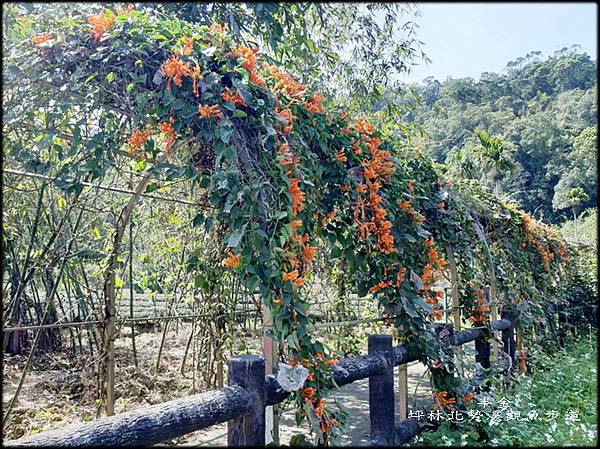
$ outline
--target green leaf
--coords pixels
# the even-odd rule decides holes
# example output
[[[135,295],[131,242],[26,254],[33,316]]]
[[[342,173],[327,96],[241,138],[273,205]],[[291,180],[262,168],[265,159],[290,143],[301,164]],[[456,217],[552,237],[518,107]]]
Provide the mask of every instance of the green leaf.
[[[229,247],[235,248],[238,246],[243,236],[244,236],[246,225],[244,225],[240,228],[235,230],[231,233],[227,239],[227,243]]]
[[[233,127],[223,126],[220,129],[220,137],[222,141],[226,144],[228,144],[232,135],[233,131]]]
[[[202,213],[198,213],[194,218],[192,222],[192,226],[195,227],[200,226],[204,223],[205,219],[204,215]]]

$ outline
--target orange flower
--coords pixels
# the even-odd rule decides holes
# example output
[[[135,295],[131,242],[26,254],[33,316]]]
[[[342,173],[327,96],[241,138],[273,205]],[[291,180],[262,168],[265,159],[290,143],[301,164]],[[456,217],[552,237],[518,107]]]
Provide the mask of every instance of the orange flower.
[[[293,99],[298,100],[304,95],[305,87],[299,83],[290,75],[282,71],[277,67],[273,65],[263,64],[263,66],[267,71],[270,77],[276,79],[274,89],[282,92],[289,97]]]
[[[33,42],[34,46],[39,47],[43,46],[44,43],[48,41],[53,39],[53,37],[48,33],[43,33],[43,34],[33,37]]]
[[[408,210],[412,208],[412,206],[410,202],[408,201],[404,201],[399,203],[398,204],[398,205],[401,209]]]
[[[298,278],[292,281],[292,282],[296,287],[300,288],[304,283],[305,279],[302,277],[298,277]]]
[[[441,201],[443,202],[439,202],[438,207],[439,209],[443,209],[445,206],[445,202]]]
[[[303,103],[303,106],[309,111],[314,114],[317,113],[323,113],[324,109],[322,103],[324,99],[324,97],[320,95],[316,94],[314,94],[310,101]]]
[[[311,361],[308,359],[305,358],[300,361],[301,365],[305,367],[306,368],[310,368],[312,365]]]
[[[290,181],[289,193],[291,194],[292,198],[292,210],[293,216],[304,209],[305,194],[302,191],[298,185],[300,181],[298,178],[291,178]]]
[[[294,221],[290,222],[290,225],[293,230],[296,230],[297,228],[302,226],[303,224],[302,220],[292,220]]]
[[[356,130],[360,133],[371,134],[373,133],[375,128],[372,124],[370,124],[363,119],[361,119],[356,122],[354,126]]]
[[[410,194],[412,194],[415,192],[414,185],[416,182],[416,180],[412,180],[412,179],[407,181],[407,189]]]
[[[422,281],[425,285],[427,291],[428,285],[431,280],[432,280],[433,276],[433,267],[431,263],[428,263],[424,266],[423,273],[421,276]]]
[[[342,149],[336,153],[336,160],[343,163],[347,162],[347,157],[346,157],[344,149]]]
[[[193,38],[187,37],[189,36],[184,36],[182,39],[184,43],[182,50],[182,54],[186,56],[188,56],[192,54],[193,50],[193,45],[194,41]]]
[[[399,273],[398,271],[396,279],[396,284],[394,284],[398,287],[400,287],[404,280],[405,274],[407,270],[407,269],[403,267],[404,268],[400,268]]]
[[[332,359],[326,359],[324,363],[328,366],[334,366],[337,362],[336,360]]]
[[[262,85],[266,84],[264,79],[256,69],[252,69],[254,70],[249,71],[249,78],[250,82],[251,82],[258,85]]]
[[[302,390],[302,395],[308,399],[312,399],[313,398],[315,393],[315,389],[312,387],[307,387]]]
[[[182,76],[192,77],[192,72],[188,63],[183,62],[180,60],[178,55],[174,53],[161,67],[161,74],[168,78],[166,89],[170,91],[172,81],[178,86],[182,85]]]
[[[160,123],[158,125],[159,130],[164,134],[165,144],[165,152],[169,152],[171,149],[175,140],[176,133],[173,126],[174,118],[170,116],[169,121]]]
[[[436,406],[439,408],[447,408],[451,410],[455,409],[454,408],[453,404],[457,403],[455,398],[447,398],[449,392],[443,391],[438,393],[434,396],[435,398]]]
[[[367,291],[370,293],[374,293],[380,290],[389,286],[393,282],[389,281],[380,281],[380,282],[372,287]]]
[[[313,260],[315,256],[316,251],[316,247],[314,246],[306,245],[302,250],[302,258],[307,262],[309,262]]]
[[[237,91],[235,95],[232,92],[229,88],[227,88],[221,93],[221,97],[222,97],[224,101],[233,103],[240,106],[246,106],[246,104],[241,96],[239,91]]]
[[[434,316],[436,320],[441,320],[443,317],[443,312],[440,310],[433,310],[433,316]]]
[[[223,264],[228,267],[234,269],[238,267],[240,263],[241,259],[241,255],[235,255],[230,251],[228,252],[228,256],[223,262]]]
[[[228,54],[228,56],[236,57],[242,57],[243,59],[242,66],[250,71],[251,69],[255,67],[257,61],[255,55],[258,51],[258,47],[250,48],[243,45],[239,45],[235,50]]]
[[[469,393],[464,396],[464,400],[466,405],[471,405],[472,402],[475,396],[473,394]]]
[[[281,298],[275,298],[274,300],[273,298],[273,303],[278,304],[283,304],[284,300]]]
[[[200,115],[200,117],[204,119],[208,119],[212,117],[222,117],[223,115],[222,111],[220,109],[219,105],[216,104],[211,106],[207,105],[199,105],[198,107],[198,111]]]
[[[283,273],[282,277],[283,281],[292,281],[292,282],[298,279],[298,274],[299,276],[298,270],[294,270],[294,271]]]
[[[113,24],[115,19],[112,14],[106,15],[103,10],[99,15],[93,15],[88,17],[88,22],[90,26],[92,38],[97,41],[100,40],[103,35]]]
[[[204,78],[201,74],[201,68],[196,64],[193,69],[191,73],[193,92],[196,97],[200,96],[199,95],[198,84],[198,80],[203,80]]]
[[[135,150],[137,150],[143,146],[146,142],[149,137],[153,132],[148,128],[144,131],[137,129],[135,130],[129,140],[129,145]]]

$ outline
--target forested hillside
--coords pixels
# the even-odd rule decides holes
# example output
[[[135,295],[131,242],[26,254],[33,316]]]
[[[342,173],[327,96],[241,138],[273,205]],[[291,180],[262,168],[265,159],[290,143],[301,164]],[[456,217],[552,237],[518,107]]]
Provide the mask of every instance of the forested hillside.
[[[544,59],[540,52],[532,52],[508,64],[502,73],[483,73],[478,81],[472,78],[448,79],[442,82],[428,77],[423,83],[411,86],[421,99],[412,117],[424,128],[427,137],[425,147],[436,161],[448,164],[448,169],[461,176],[476,177],[502,195],[518,202],[519,206],[538,217],[556,223],[572,217],[573,207],[581,210],[596,204],[597,92],[596,62],[574,47],[563,49],[552,56]],[[484,131],[477,136],[477,130]]]

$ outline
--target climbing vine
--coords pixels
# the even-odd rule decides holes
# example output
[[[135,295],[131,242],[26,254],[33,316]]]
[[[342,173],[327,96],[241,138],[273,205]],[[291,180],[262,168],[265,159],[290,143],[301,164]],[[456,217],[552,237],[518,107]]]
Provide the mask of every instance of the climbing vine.
[[[66,194],[82,189],[81,180],[100,177],[117,155],[131,157],[131,169],[139,173],[153,173],[171,180],[186,178],[201,185],[211,207],[195,216],[192,226],[222,226],[227,254],[220,266],[236,274],[250,292],[258,293],[272,316],[273,337],[280,341],[280,359],[293,367],[301,365],[309,370],[305,383],[290,395],[297,407],[297,421],[307,420],[324,444],[339,429],[342,415],[325,400],[335,385],[332,375],[336,355],[309,334],[310,299],[303,295],[303,285],[311,278],[317,252],[340,261],[359,296],[371,295],[380,305],[409,348],[437,370],[442,359],[430,324],[442,318],[441,285],[448,264],[444,255],[450,246],[456,253],[466,320],[477,326],[488,326],[490,309],[481,289],[489,283],[485,249],[477,229],[483,229],[497,273],[501,302],[531,313],[544,301],[544,291],[560,284],[560,273],[570,254],[565,244],[544,225],[477,186],[463,181],[453,186],[423,153],[400,142],[399,137],[362,119],[332,109],[324,97],[302,85],[283,69],[270,64],[258,48],[234,44],[223,25],[201,26],[178,20],[164,21],[130,7],[102,11],[87,18],[58,18],[49,22],[30,24],[29,37],[10,57],[6,71],[10,88],[9,102],[17,103],[24,95],[37,106],[29,111],[10,110],[4,127],[7,139],[16,142],[31,135],[20,132],[19,113],[41,126],[52,145],[68,150],[56,159],[42,146],[34,157],[54,165],[54,171]],[[62,132],[44,126],[48,112],[63,106]],[[438,385],[437,401],[444,407],[457,403],[449,385]],[[97,134],[87,143],[80,138],[82,127],[93,128]],[[84,160],[73,157],[81,146],[87,147]],[[49,90],[60,94],[58,101],[43,94]],[[199,280],[202,285],[215,282],[209,277]]]

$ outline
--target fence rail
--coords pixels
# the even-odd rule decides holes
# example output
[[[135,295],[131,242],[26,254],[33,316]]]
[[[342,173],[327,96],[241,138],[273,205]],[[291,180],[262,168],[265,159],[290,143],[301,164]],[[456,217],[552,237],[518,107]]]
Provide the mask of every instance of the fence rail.
[[[178,437],[228,420],[228,445],[233,446],[265,446],[265,407],[284,401],[289,394],[281,388],[274,374],[265,376],[265,360],[259,356],[238,356],[229,360],[229,385],[218,390],[202,393],[86,423],[77,424],[31,436],[4,442],[7,447],[56,446],[74,447],[79,446],[148,446]],[[371,425],[370,445],[385,446],[405,443],[422,431],[421,424],[414,419],[406,419],[396,426],[394,411],[393,367],[406,364],[419,359],[419,354],[409,352],[404,345],[392,347],[392,337],[388,335],[369,335],[369,353],[343,359],[333,367],[333,378],[340,387],[361,379],[369,378],[369,409]],[[451,347],[458,346],[472,341],[476,342],[476,360],[485,367],[490,367],[490,344],[483,339],[485,332],[482,328],[464,330],[453,334],[451,323],[440,326],[439,338]],[[514,364],[514,317],[507,312],[500,319],[491,323],[492,329],[502,331],[503,347],[512,364],[498,367],[508,373]],[[470,384],[472,388],[479,384],[484,378],[474,378]]]

